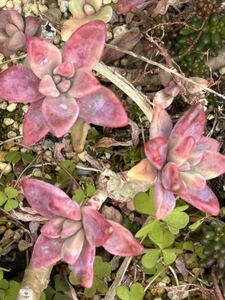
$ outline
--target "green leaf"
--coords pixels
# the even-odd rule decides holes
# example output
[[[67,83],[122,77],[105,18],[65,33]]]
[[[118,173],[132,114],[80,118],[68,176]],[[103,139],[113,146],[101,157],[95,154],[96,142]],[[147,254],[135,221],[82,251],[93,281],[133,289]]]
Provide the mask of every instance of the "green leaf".
[[[182,212],[189,208],[189,205],[180,205],[182,206],[178,206],[173,210],[176,212]]]
[[[204,219],[201,219],[197,221],[192,224],[188,227],[192,232],[196,231],[202,224],[204,221]]]
[[[163,225],[163,224],[158,221],[155,221],[151,230],[148,235],[150,239],[162,249],[166,248],[173,244],[173,243],[175,239],[174,235],[166,228]]]
[[[93,298],[96,294],[96,289],[95,282],[93,282],[93,286],[90,288],[85,288],[84,292],[84,296],[88,298],[92,298],[93,300]]]
[[[194,249],[194,245],[193,242],[189,241],[185,241],[187,242],[184,242],[182,246],[183,250],[185,250],[192,251],[193,253]]]
[[[13,199],[11,198],[16,198],[18,195],[19,194],[17,190],[11,187],[6,187],[4,190],[4,191],[8,198]]]
[[[95,184],[91,184],[91,183],[87,185],[86,190],[86,194],[88,198],[93,196],[95,194],[96,190],[95,186],[93,185]]]
[[[170,232],[174,235],[180,234],[179,233],[179,229],[178,229],[174,227],[172,227],[168,225],[168,228]]]
[[[97,290],[99,293],[104,294],[107,292],[108,288],[107,284],[102,280],[101,280],[97,278],[95,278],[95,286]]]
[[[103,278],[110,275],[111,273],[111,267],[109,263],[105,262],[103,262],[102,258],[100,256],[96,256],[95,258],[94,265],[94,275],[100,277],[98,278]]]
[[[0,280],[0,289],[6,290],[7,288],[8,290],[9,284],[8,280],[4,279]]]
[[[151,204],[154,202],[150,201],[150,198],[148,194],[144,192],[140,192],[135,196],[133,201],[134,203],[135,209],[140,213],[141,213],[145,214],[150,215],[154,214],[154,206]]]
[[[142,261],[143,266],[148,269],[150,269],[154,268],[157,263],[158,259],[160,255],[161,251],[160,249],[148,249],[148,252],[143,256],[141,261]]]
[[[167,223],[168,225],[168,226],[172,227],[176,229],[182,229],[186,227],[189,221],[189,217],[185,212],[177,211],[174,210],[172,213],[165,217],[163,221]]]
[[[0,271],[0,279],[1,281],[4,277],[4,273],[1,269]]]
[[[117,286],[116,293],[117,295],[120,299],[125,300],[130,300],[130,293],[128,288],[124,286],[119,286],[118,288]]]
[[[7,196],[5,195],[6,194],[0,191],[0,206],[2,206],[7,200]]]
[[[45,293],[43,291],[42,293],[39,300],[47,300],[46,297]]]
[[[176,259],[176,255],[174,249],[165,249],[162,251],[163,255],[164,261],[166,265],[171,265]]]
[[[69,282],[73,285],[79,285],[79,281],[75,278],[73,273],[71,272],[70,271],[69,278]]]
[[[5,296],[4,300],[16,300],[18,292],[20,288],[20,283],[17,282],[12,280],[13,281],[9,281],[9,287],[5,294]]]
[[[144,236],[148,234],[154,225],[151,225],[155,222],[159,222],[154,220],[152,221],[150,221],[147,225],[142,228],[136,233],[135,237],[139,238]]]
[[[71,300],[71,297],[69,297],[64,294],[57,293],[54,297],[53,300]]]
[[[144,290],[143,286],[139,283],[136,283],[132,284],[132,285],[130,289],[130,300],[142,300],[144,296],[145,292],[144,294]]]
[[[64,292],[69,290],[69,287],[67,282],[64,279],[63,280],[59,274],[54,277],[55,289],[58,292]]]
[[[28,153],[21,153],[21,157],[24,164],[28,164],[32,162],[35,158],[36,157],[32,154]]]
[[[72,198],[74,200],[79,203],[83,202],[85,200],[86,196],[82,188],[78,188],[75,192],[75,193]]]
[[[18,201],[13,199],[9,199],[4,206],[4,209],[8,212],[12,210],[13,209],[17,208],[18,206]]]
[[[15,163],[14,164],[20,161],[21,157],[21,153],[18,151],[11,151],[7,153],[5,157],[5,160],[11,163]]]

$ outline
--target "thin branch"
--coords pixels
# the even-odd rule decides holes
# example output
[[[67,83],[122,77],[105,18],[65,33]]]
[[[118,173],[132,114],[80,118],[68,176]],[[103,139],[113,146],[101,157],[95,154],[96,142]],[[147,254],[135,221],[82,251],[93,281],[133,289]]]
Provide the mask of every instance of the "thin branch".
[[[199,83],[194,81],[193,80],[182,75],[178,73],[176,69],[171,69],[160,63],[154,61],[145,57],[134,53],[134,52],[124,49],[122,49],[114,45],[108,44],[107,45],[107,46],[118,51],[120,51],[131,56],[147,63],[151,65],[153,65],[163,70],[180,78],[185,81],[197,86],[203,90],[213,94],[225,100],[225,96],[207,87],[206,87]]]

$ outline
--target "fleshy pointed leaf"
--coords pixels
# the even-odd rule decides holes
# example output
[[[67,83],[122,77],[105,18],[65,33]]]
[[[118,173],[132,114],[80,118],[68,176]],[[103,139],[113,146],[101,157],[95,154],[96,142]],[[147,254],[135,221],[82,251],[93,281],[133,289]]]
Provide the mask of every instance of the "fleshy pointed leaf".
[[[41,234],[38,238],[35,244],[32,255],[31,262],[31,263],[34,268],[40,268],[49,266],[56,263],[58,261],[62,258],[61,250],[63,241],[60,239],[51,239],[46,237]]]
[[[212,138],[206,136],[202,136],[196,145],[193,151],[196,152],[200,152],[208,150],[214,152],[218,152],[220,147],[220,143],[216,140]]]
[[[86,238],[90,245],[95,245],[95,247],[98,247],[103,245],[110,236],[112,233],[112,227],[110,223],[101,216],[101,214],[91,207],[82,207],[82,216],[83,216],[82,220]]]
[[[30,66],[33,72],[37,77],[42,78],[43,76],[48,74],[51,75],[53,71],[53,69],[61,63],[61,53],[59,49],[48,41],[41,39],[37,37],[30,37],[27,43],[27,53]]]
[[[75,72],[74,65],[70,62],[65,62],[61,64],[56,67],[53,72],[55,74],[57,74],[64,77],[71,78],[74,76]]]
[[[117,12],[119,14],[125,14],[135,8],[139,5],[143,4],[146,0],[120,0],[118,1]]]
[[[43,181],[35,179],[24,178],[21,181],[23,192],[27,200],[33,209],[34,209],[40,214],[45,217],[51,218],[55,216],[62,216],[62,217],[74,220],[80,220],[81,217],[80,212],[80,208],[78,204],[70,199],[63,191],[56,187]]]
[[[28,146],[30,146],[36,143],[47,134],[49,130],[47,125],[43,117],[42,112],[42,105],[43,101],[41,100],[31,104],[25,116],[23,123],[23,143]]]
[[[164,137],[155,137],[157,138],[150,139],[145,145],[145,152],[146,156],[154,167],[159,170],[161,169],[165,162],[166,161],[168,144],[168,139]]]
[[[62,256],[64,261],[69,264],[74,264],[77,260],[82,250],[84,242],[84,231],[81,229],[74,235],[66,239],[62,247]]]
[[[60,94],[57,88],[56,87],[54,82],[52,76],[48,75],[44,75],[40,82],[39,87],[39,91],[42,95],[52,97],[58,97]]]
[[[171,133],[170,138],[171,139],[178,139],[183,138],[187,136],[193,136],[196,141],[198,141],[202,135],[205,127],[206,118],[205,117],[205,113],[202,105],[201,104],[197,104],[190,107],[185,113],[179,120],[174,127]]]
[[[0,73],[0,98],[13,102],[20,102],[25,103],[30,102],[34,102],[44,97],[38,90],[40,80],[36,77],[30,69],[26,67],[21,65],[17,65],[9,68],[6,70]]]
[[[109,220],[108,221],[111,225],[113,228],[113,232],[112,234],[107,240],[103,246],[107,251],[114,255],[125,256],[135,256],[140,255],[142,254],[144,249],[143,248],[135,239],[129,231],[121,225],[113,221]]]
[[[155,209],[155,213],[156,219],[162,219],[171,212],[175,208],[176,202],[176,201],[175,197],[172,192],[165,190],[162,185],[159,175],[155,184],[154,191],[154,197]]]
[[[74,98],[66,94],[62,94],[58,97],[46,97],[44,100],[42,107],[42,112],[46,123],[49,128],[49,131],[55,135],[56,137],[60,137],[67,133],[71,128],[77,119],[79,112],[79,108]]]
[[[42,225],[41,231],[42,235],[49,238],[59,238],[61,233],[64,220],[64,218],[57,217],[52,219],[43,226]]]
[[[35,35],[38,31],[40,27],[40,24],[37,17],[31,16],[29,16],[25,18],[25,34],[27,38]]]
[[[201,190],[205,188],[206,184],[206,180],[203,176],[192,171],[189,171],[185,172],[181,172],[181,176],[185,183],[189,189],[197,190]]]
[[[171,132],[173,124],[172,125],[172,121],[169,115],[166,111],[166,110],[162,108],[163,107],[159,105],[155,105],[154,108],[154,112],[153,117],[150,128],[150,139],[155,138],[161,136],[167,138],[168,138]]]
[[[219,153],[210,151],[205,151],[203,154],[201,161],[193,168],[193,170],[201,175],[206,179],[211,179],[217,177],[222,174],[225,173],[225,156]]]
[[[106,36],[106,26],[104,22],[100,21],[92,21],[82,26],[77,30],[73,34],[65,45],[62,54],[63,62],[68,62],[73,63],[76,69],[81,68],[87,68],[92,69],[97,63],[100,59],[102,55],[105,44]]]
[[[4,47],[5,47],[11,51],[15,52],[21,49],[25,46],[26,40],[26,38],[23,32],[17,31],[4,43]]]
[[[82,250],[79,257],[75,263],[76,264],[71,265],[71,269],[75,276],[78,281],[79,279],[80,284],[86,288],[90,288],[92,286],[93,280],[93,267],[95,255],[95,246],[93,245],[91,246],[86,239],[85,239]]]
[[[128,118],[126,113],[122,104],[115,94],[108,89],[102,86],[94,92],[87,96],[81,98],[77,100],[80,110],[79,116],[86,121],[86,122],[101,126],[110,127],[122,127],[128,125]]]
[[[195,190],[189,190],[187,194],[183,195],[180,195],[180,197],[198,209],[211,215],[218,215],[220,211],[219,202],[217,198],[210,188],[206,186],[203,190],[199,191]]]
[[[162,185],[164,188],[165,189],[174,193],[178,193],[182,194],[186,192],[186,186],[182,178],[179,170],[176,164],[169,162],[164,167],[162,171],[161,176]]]
[[[149,159],[143,159],[136,165],[127,172],[127,174],[128,178],[136,180],[144,181],[145,182],[149,182],[149,184],[153,184],[157,174],[157,170],[155,168],[148,160]]]
[[[0,29],[5,28],[6,25],[11,23],[12,24],[16,25],[19,30],[23,31],[24,29],[24,24],[22,16],[15,10],[2,10],[0,13]]]
[[[89,70],[85,69],[78,69],[74,77],[71,88],[70,89],[67,93],[75,98],[79,98],[84,97],[91,94],[97,90],[100,86],[100,85],[99,81],[95,78]]]
[[[81,229],[82,225],[83,224],[79,221],[65,220],[65,223],[64,221],[61,233],[61,238],[64,239],[69,237],[73,235]]]
[[[172,142],[169,146],[168,156],[167,160],[175,163],[179,166],[183,164],[188,158],[195,145],[195,139],[191,136],[186,136],[186,137],[178,139],[174,145],[173,144],[173,140]]]

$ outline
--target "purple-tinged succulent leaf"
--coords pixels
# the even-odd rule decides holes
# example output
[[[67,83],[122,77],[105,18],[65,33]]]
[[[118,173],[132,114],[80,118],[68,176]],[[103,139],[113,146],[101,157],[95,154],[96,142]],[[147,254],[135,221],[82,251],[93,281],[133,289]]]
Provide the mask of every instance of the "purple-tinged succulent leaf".
[[[65,220],[63,224],[63,225],[61,233],[61,238],[64,239],[69,237],[73,235],[81,229],[82,225],[80,221]]]
[[[90,95],[81,98],[77,100],[79,107],[80,111],[79,116],[83,119],[88,123],[90,123],[101,126],[108,127],[122,127],[128,125],[128,120],[127,115],[122,104],[115,94],[105,87],[101,86],[94,92]]]
[[[37,18],[32,16],[29,16],[25,18],[25,34],[27,38],[28,38],[35,35],[38,31],[40,27],[40,25]]]
[[[53,133],[56,137],[60,137],[67,133],[71,128],[77,119],[79,112],[79,108],[75,99],[67,94],[61,94],[60,96],[55,98],[53,97],[46,97],[43,102],[42,108],[42,112],[46,123],[49,128],[49,131]]]
[[[174,194],[170,191],[166,190],[162,185],[160,177],[160,175],[159,175],[154,186],[154,199],[155,215],[156,219],[162,219],[171,212],[172,212],[175,207],[176,203],[176,200]]]
[[[43,101],[38,101],[36,102],[31,104],[25,116],[23,123],[23,143],[28,146],[30,146],[36,143],[48,133],[49,129],[43,117],[42,112],[42,105]]]
[[[138,180],[142,181],[147,182],[150,184],[153,184],[156,178],[157,172],[157,171],[153,165],[147,160],[149,159],[143,159],[136,165],[127,172],[127,175],[129,179],[134,180]]]
[[[179,196],[184,200],[200,210],[205,212],[211,215],[218,215],[220,211],[219,202],[216,196],[215,195],[207,185],[203,190],[190,190],[185,194]]]
[[[94,245],[90,245],[86,239],[85,239],[81,253],[75,264],[71,265],[71,269],[77,279],[79,280],[80,284],[86,288],[90,288],[92,286],[93,282],[93,267],[95,255],[95,247]]]
[[[186,113],[181,117],[174,127],[171,133],[170,138],[171,139],[178,139],[183,138],[187,136],[193,136],[196,141],[197,142],[201,137],[203,133],[205,126],[206,119],[203,107],[201,104],[197,104],[190,107]]]
[[[108,221],[111,225],[113,229],[112,233],[103,246],[107,251],[114,255],[123,256],[135,256],[140,255],[142,254],[144,250],[142,246],[138,243],[129,231],[121,225],[113,221],[109,220]]]
[[[8,49],[10,51],[15,52],[21,49],[22,49],[26,42],[26,38],[23,32],[17,31],[4,42],[4,47]]]
[[[168,138],[171,132],[173,124],[172,125],[172,121],[169,115],[161,106],[156,104],[154,107],[154,112],[151,124],[150,131],[150,137],[151,139],[154,138],[161,136],[162,137]]]
[[[72,35],[65,45],[62,54],[63,62],[73,63],[76,69],[79,68],[87,68],[92,69],[97,63],[100,59],[102,55],[104,49],[106,37],[106,27],[104,22],[100,21],[92,21],[82,26],[76,31]]]
[[[100,83],[99,82],[92,74],[89,69],[78,69],[76,72],[76,76],[73,78],[72,85],[68,92],[68,94],[74,97],[75,98],[81,98],[90,95],[94,92],[100,87]]]
[[[83,229],[80,229],[76,234],[66,239],[62,247],[62,257],[65,262],[69,264],[73,264],[76,262],[80,255],[83,247],[84,241],[85,238]]]
[[[21,65],[17,65],[10,68],[0,73],[0,98],[10,101],[15,102],[21,102],[25,103],[30,102],[34,102],[43,98],[43,96],[38,90],[40,80],[36,77],[30,69],[26,67]]]
[[[205,188],[206,186],[206,179],[202,176],[201,175],[196,173],[192,171],[188,171],[186,172],[181,172],[181,176],[188,188],[194,190],[201,190]]]
[[[63,224],[64,220],[64,218],[58,217],[54,218],[53,218],[46,223],[41,229],[41,231],[42,235],[46,237],[56,239],[54,238],[59,238],[61,234]]]
[[[182,138],[181,138],[174,143],[172,140],[170,147],[170,149],[168,152],[168,161],[171,161],[175,163],[179,166],[181,165],[187,160],[195,145],[195,139],[191,136],[186,136]]]
[[[78,204],[70,199],[63,191],[56,187],[43,181],[38,180],[34,179],[25,178],[21,180],[23,192],[27,200],[32,207],[40,214],[45,217],[50,218],[55,216],[59,216],[73,220],[81,220],[80,208]]]
[[[206,136],[202,136],[198,142],[193,150],[193,152],[202,152],[207,150],[215,152],[218,152],[220,147],[220,143],[216,140],[212,138]]]
[[[0,13],[0,29],[4,29],[7,24],[14,24],[19,30],[23,31],[24,29],[24,24],[22,16],[15,10],[2,10]]]
[[[28,39],[27,46],[27,53],[30,66],[34,74],[41,79],[43,76],[48,74],[51,75],[54,69],[61,63],[62,59],[60,50],[55,46],[47,41],[36,37],[32,37]]]
[[[103,245],[109,238],[112,233],[112,227],[110,223],[101,216],[101,214],[91,207],[82,207],[82,220],[86,236],[86,238],[90,245],[95,245],[95,247],[98,247]]]
[[[186,193],[187,189],[185,184],[182,178],[179,170],[176,164],[171,162],[170,162],[166,164],[162,170],[161,177],[162,186],[167,190],[177,194],[182,194]]]
[[[62,258],[61,250],[63,242],[63,240],[59,239],[51,239],[46,237],[41,234],[38,238],[35,244],[32,255],[31,261],[31,265],[35,268],[40,268],[49,266],[56,263],[58,261]]]
[[[40,82],[39,87],[39,91],[42,95],[50,97],[58,97],[60,94],[53,80],[52,76],[48,75],[44,75]]]
[[[119,14],[125,14],[129,12],[138,6],[144,3],[147,0],[120,0],[118,1],[117,12]]]
[[[57,74],[64,77],[71,78],[74,76],[75,72],[74,65],[70,62],[63,62],[63,63],[57,66],[53,71],[54,74]]]
[[[201,161],[193,168],[193,170],[201,175],[207,180],[207,179],[211,179],[219,176],[224,173],[225,173],[225,156],[219,153],[210,151],[204,151]]]
[[[149,140],[145,145],[145,152],[146,156],[151,163],[156,169],[160,170],[164,164],[166,160],[168,144],[168,139],[160,136]]]

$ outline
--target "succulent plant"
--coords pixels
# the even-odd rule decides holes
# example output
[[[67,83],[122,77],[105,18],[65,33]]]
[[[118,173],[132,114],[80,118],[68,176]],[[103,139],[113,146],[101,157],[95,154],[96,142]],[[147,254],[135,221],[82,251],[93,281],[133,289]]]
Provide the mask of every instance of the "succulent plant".
[[[92,205],[80,207],[76,202],[72,200],[60,189],[52,185],[36,179],[24,178],[21,182],[23,192],[27,200],[31,206],[36,212],[50,220],[41,228],[41,233],[35,244],[31,260],[31,263],[34,268],[39,268],[46,267],[57,262],[61,259],[68,263],[75,276],[84,287],[91,288],[93,281],[93,266],[96,247],[103,246],[106,250],[114,255],[127,256],[135,256],[143,253],[143,248],[133,237],[129,231],[119,224],[113,221],[104,219],[98,211]]]
[[[168,214],[175,208],[177,196],[199,209],[212,215],[218,215],[220,210],[218,199],[212,191],[206,184],[206,180],[217,177],[225,172],[225,156],[219,153],[219,143],[214,139],[203,136],[206,119],[204,110],[201,104],[191,106],[173,128],[171,119],[167,112],[159,105],[155,105],[154,110],[154,114],[150,129],[150,139],[145,145],[145,153],[147,158],[142,161],[128,172],[128,177],[146,181],[154,185],[154,197],[156,218],[160,219],[164,217]]]
[[[37,17],[30,16],[23,18],[17,11],[13,10],[2,10],[0,13],[0,52],[6,56],[9,56],[19,50],[26,50],[26,45],[27,39],[32,36],[36,35],[40,27]]]
[[[205,224],[202,229],[204,236],[204,237],[201,242],[205,247],[204,252],[204,253],[206,257],[203,262],[203,267],[207,268],[213,265],[217,265],[218,267],[219,272],[218,272],[220,277],[224,276],[225,274],[224,270],[225,266],[225,225],[221,222],[214,220],[209,224],[207,225]]]
[[[69,5],[69,9],[73,17],[73,18],[70,19],[64,22],[61,32],[62,40],[67,41],[74,31],[75,31],[81,26],[91,21],[96,20],[100,20],[106,23],[109,22],[112,16],[113,10],[112,12],[112,7],[109,5],[103,5],[103,4],[102,0],[70,0]]]
[[[102,86],[92,74],[91,70],[101,57],[104,48],[106,32],[105,23],[101,21],[92,21],[79,28],[71,37],[64,47],[61,54],[59,49],[47,41],[36,37],[29,38],[27,45],[27,60],[30,66],[20,65],[14,66],[0,73],[0,97],[11,102],[21,102],[25,103],[30,102],[31,104],[23,122],[23,140],[26,145],[31,145],[37,142],[49,132],[58,137],[65,135],[71,128],[77,120],[78,116],[88,123],[92,123],[100,126],[113,127],[119,127],[128,125],[128,118],[123,106],[117,96],[108,89]]]

